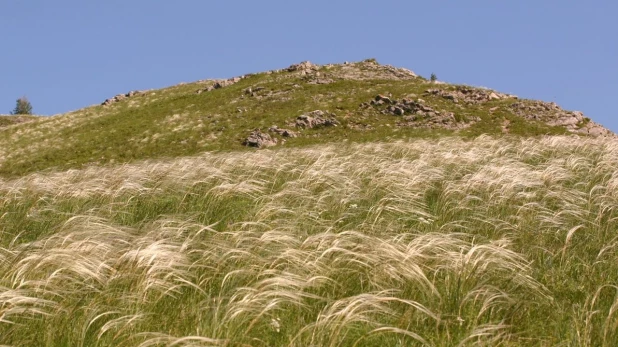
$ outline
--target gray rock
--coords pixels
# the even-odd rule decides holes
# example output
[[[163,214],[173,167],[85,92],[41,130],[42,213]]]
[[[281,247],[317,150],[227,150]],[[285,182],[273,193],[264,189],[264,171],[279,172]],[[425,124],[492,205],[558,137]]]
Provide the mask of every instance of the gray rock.
[[[109,99],[107,99],[100,105],[107,106],[117,102],[121,101],[127,98],[132,97],[139,95],[141,95],[145,92],[135,90],[124,94],[119,94]]]
[[[298,64],[294,64],[289,67],[288,67],[287,71],[289,72],[293,72],[300,71],[302,75],[309,73],[313,71],[317,71],[319,68],[319,66],[311,63],[310,61],[305,61]]]
[[[268,130],[271,132],[277,133],[279,135],[284,137],[288,137],[293,138],[298,136],[297,133],[294,132],[288,129],[283,129],[277,127],[277,126],[273,126]]]
[[[309,129],[314,128],[332,126],[338,126],[340,123],[335,119],[335,115],[333,114],[326,115],[325,111],[316,110],[305,114],[298,116],[295,122],[295,126],[301,128],[305,128]]]
[[[259,130],[260,129],[256,129],[243,141],[243,145],[251,147],[260,148],[266,147],[273,146],[277,144],[277,139],[272,138],[268,133],[264,133]]]
[[[376,102],[381,104],[386,103],[391,104],[392,102],[392,100],[388,97],[380,94],[376,96],[375,99]]]

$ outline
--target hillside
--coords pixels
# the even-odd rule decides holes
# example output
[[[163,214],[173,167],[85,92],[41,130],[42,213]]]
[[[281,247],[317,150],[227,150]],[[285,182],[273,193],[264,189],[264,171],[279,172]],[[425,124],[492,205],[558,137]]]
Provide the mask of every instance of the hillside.
[[[0,129],[0,346],[377,346],[617,346],[618,340],[618,137],[580,113],[563,110],[555,104],[529,100],[491,90],[428,81],[407,70],[366,62],[319,66],[304,62],[284,69],[223,80],[200,81],[159,90],[130,92],[106,99],[99,105],[52,117],[5,117]]]
[[[253,146],[273,145],[275,140],[278,146],[295,147],[321,143],[348,141],[360,142],[412,137],[424,138],[452,134],[467,137],[489,134],[531,135],[572,133],[596,136],[612,135],[609,131],[578,112],[565,111],[555,104],[529,100],[521,100],[514,96],[485,89],[431,82],[406,69],[382,65],[370,59],[363,62],[320,66],[305,62],[285,69],[245,75],[225,80],[204,80],[158,90],[134,91],[108,98],[101,105],[0,129],[0,176],[14,176],[49,169],[79,168],[86,164],[124,163],[143,159],[191,155],[206,151],[243,149],[243,143]]]

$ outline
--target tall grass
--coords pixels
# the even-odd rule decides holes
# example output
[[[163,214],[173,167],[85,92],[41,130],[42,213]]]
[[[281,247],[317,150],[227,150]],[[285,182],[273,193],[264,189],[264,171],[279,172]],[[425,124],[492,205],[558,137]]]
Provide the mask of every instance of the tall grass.
[[[367,144],[325,145],[306,148],[219,154],[24,176],[0,183],[0,345],[19,346],[276,346],[379,346],[558,345],[613,346],[618,344],[618,211],[618,144],[617,140],[552,137],[533,139],[482,137],[470,141],[454,138]]]

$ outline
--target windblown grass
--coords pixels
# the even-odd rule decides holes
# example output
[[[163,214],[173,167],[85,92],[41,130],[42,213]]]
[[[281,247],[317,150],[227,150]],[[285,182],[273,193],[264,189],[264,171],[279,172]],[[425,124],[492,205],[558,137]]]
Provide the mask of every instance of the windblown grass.
[[[618,212],[618,141],[553,136],[537,139],[482,137],[469,141],[456,138],[365,144],[333,145],[221,154],[29,175],[0,183],[0,345],[26,346],[384,346],[552,345],[618,346]]]

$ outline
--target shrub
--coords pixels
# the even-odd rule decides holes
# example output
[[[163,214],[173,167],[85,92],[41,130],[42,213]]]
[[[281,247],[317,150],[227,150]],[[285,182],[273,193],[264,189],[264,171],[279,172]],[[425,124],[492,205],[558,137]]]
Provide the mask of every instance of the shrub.
[[[434,82],[437,80],[437,77],[435,73],[432,73],[430,77],[430,79],[433,83]]]
[[[25,96],[18,99],[17,99],[15,108],[11,113],[11,114],[16,115],[22,115],[26,114],[28,115],[32,114],[32,106],[28,99]]]

